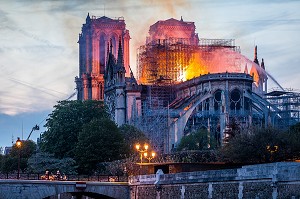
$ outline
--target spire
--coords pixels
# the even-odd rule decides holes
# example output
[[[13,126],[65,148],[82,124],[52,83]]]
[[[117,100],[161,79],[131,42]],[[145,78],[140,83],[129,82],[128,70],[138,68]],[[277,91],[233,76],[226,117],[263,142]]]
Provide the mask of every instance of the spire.
[[[261,65],[261,69],[262,67],[265,71],[264,59],[262,58]]]
[[[259,65],[259,62],[257,58],[257,45],[255,46],[254,57],[254,62]]]
[[[182,15],[181,17],[181,21],[183,21]]]
[[[124,61],[123,60],[123,55],[122,48],[121,37],[119,37],[119,43],[118,54],[118,58],[117,63],[119,66],[123,66]]]
[[[130,66],[129,65],[130,73],[130,82],[135,84],[136,86],[137,84],[137,82],[135,78],[132,70]]]
[[[115,59],[113,54],[112,53],[112,47],[113,49],[112,43],[112,39],[109,40],[111,41],[107,43],[107,63],[105,73],[105,78],[111,79],[113,78],[113,74],[115,70],[114,68],[115,66]]]
[[[91,19],[89,15],[89,12],[86,18],[86,23],[89,23]]]
[[[130,66],[129,65],[130,73],[130,77],[133,78],[134,78],[133,72]]]

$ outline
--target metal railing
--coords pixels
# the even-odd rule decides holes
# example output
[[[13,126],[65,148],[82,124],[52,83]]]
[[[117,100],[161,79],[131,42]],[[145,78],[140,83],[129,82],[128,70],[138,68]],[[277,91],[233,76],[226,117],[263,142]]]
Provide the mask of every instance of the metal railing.
[[[45,178],[45,174],[31,173],[20,173],[19,179],[22,180],[58,180],[77,181],[86,181],[105,182],[128,182],[128,176],[110,175],[84,175],[68,174],[64,174],[65,178],[60,178],[58,179],[56,175],[50,175],[49,178]],[[16,179],[17,181],[18,174],[12,173],[0,173],[0,179]]]

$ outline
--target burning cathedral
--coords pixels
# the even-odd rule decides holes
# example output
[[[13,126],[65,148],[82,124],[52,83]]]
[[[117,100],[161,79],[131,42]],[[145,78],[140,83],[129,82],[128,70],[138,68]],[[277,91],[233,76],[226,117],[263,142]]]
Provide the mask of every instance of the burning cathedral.
[[[269,126],[286,127],[300,121],[300,94],[282,89],[267,93],[267,86],[268,76],[263,59],[258,60],[257,47],[255,47],[253,61],[241,54],[240,47],[235,45],[235,39],[201,39],[195,31],[195,23],[182,20],[172,19],[158,21],[150,27],[145,44],[138,48],[137,57],[137,74],[134,75],[129,65],[129,46],[130,36],[123,18],[112,19],[107,17],[92,17],[88,15],[79,35],[79,76],[75,78],[78,100],[103,100],[108,107],[111,117],[118,125],[131,124],[142,130],[151,139],[151,144],[158,151],[169,153],[176,147],[182,137],[201,128],[208,129],[210,139],[215,139],[221,147],[226,141],[231,132],[230,123],[233,121],[243,128],[251,126]]]

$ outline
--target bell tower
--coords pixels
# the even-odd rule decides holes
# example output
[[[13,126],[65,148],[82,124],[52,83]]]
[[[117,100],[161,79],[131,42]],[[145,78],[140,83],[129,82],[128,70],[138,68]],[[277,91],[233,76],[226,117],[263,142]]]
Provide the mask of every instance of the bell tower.
[[[88,14],[86,18],[86,23],[82,27],[82,31],[79,35],[79,76],[75,78],[76,86],[78,92],[77,99],[80,100],[104,100],[104,78],[105,68],[108,58],[108,53],[107,55],[108,48],[107,44],[110,42],[112,46],[112,54],[116,57],[118,57],[118,43],[122,42],[123,46],[122,48],[125,71],[126,71],[125,76],[130,77],[129,64],[129,44],[130,36],[125,23],[124,18],[120,17],[116,19],[112,19],[105,16],[100,17],[92,16],[92,17]]]

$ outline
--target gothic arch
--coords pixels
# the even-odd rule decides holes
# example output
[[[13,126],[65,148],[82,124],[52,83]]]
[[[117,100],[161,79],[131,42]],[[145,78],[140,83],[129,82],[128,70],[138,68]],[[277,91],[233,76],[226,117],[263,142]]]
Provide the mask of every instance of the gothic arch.
[[[242,108],[243,93],[240,89],[236,88],[234,88],[230,90],[229,97],[230,102],[229,107],[230,107],[230,111],[233,111],[235,113],[236,111],[240,111]]]
[[[112,51],[114,52],[112,52],[115,57],[117,57],[117,50],[119,49],[117,49],[119,38],[118,34],[114,32],[113,31],[110,35],[111,42],[112,42],[113,49]]]
[[[106,54],[107,48],[107,35],[103,32],[102,31],[99,35],[98,40],[99,38],[99,52],[100,68],[100,73],[103,74],[104,74],[105,70],[106,61],[107,57],[107,52]]]
[[[222,102],[222,91],[221,89],[217,89],[214,93],[213,98],[213,102],[214,110],[216,111],[220,111],[220,107]]]
[[[178,144],[178,143],[181,139],[182,138],[184,133],[184,129],[186,125],[189,118],[197,106],[204,101],[212,97],[214,95],[210,94],[213,92],[207,92],[206,94],[202,95],[199,94],[196,98],[197,99],[195,103],[187,110],[180,113],[180,117],[172,122],[170,125],[169,131],[169,135],[173,135],[175,136],[171,138],[171,143],[170,141],[169,149],[172,149],[174,144]]]

